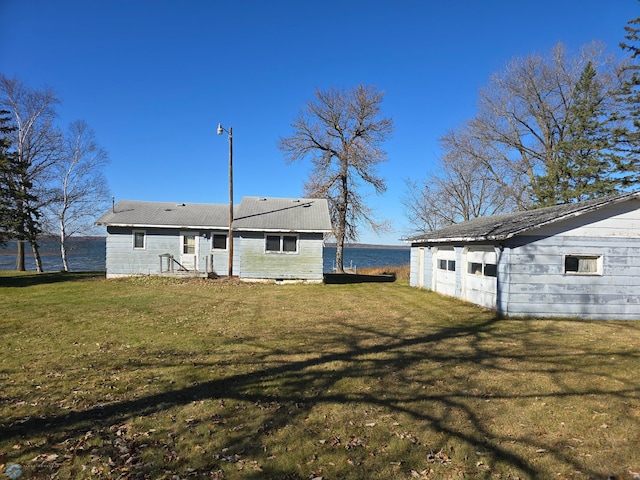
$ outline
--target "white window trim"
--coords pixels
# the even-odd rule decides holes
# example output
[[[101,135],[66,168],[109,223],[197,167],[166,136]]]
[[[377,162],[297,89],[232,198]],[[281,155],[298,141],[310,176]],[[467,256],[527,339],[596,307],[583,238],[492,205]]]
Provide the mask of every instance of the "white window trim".
[[[211,232],[211,251],[227,251],[229,247],[229,237],[228,233],[217,233],[213,232],[212,234]],[[219,249],[214,247],[214,237],[216,236],[224,236],[225,238],[225,248],[223,249]]]
[[[184,231],[180,233],[180,255],[197,255],[199,244],[198,246],[199,238],[199,232]],[[184,253],[185,237],[194,237],[194,253]]]
[[[147,235],[146,230],[136,229],[132,231],[132,246],[133,250],[146,250],[147,242]],[[141,234],[139,233],[143,234],[143,246],[141,247],[136,247],[136,234]]]
[[[496,274],[497,272],[497,264],[495,263],[479,261],[468,261],[467,264],[466,274],[473,277],[485,277],[494,278],[498,275],[486,275],[486,267],[489,265],[496,267]],[[469,271],[471,268],[472,264],[480,265],[480,273],[474,273]]]
[[[295,255],[299,254],[300,249],[299,246],[300,239],[299,238],[299,234],[289,233],[265,233],[264,238],[264,253],[271,255]],[[284,237],[296,237],[296,251],[283,251],[283,245]],[[271,250],[267,250],[267,237],[271,237],[269,236],[279,237],[279,251]]]
[[[569,276],[603,276],[603,254],[563,254],[563,262],[562,264],[564,275]],[[573,257],[587,259],[596,259],[596,272],[580,272],[566,271],[566,257]]]

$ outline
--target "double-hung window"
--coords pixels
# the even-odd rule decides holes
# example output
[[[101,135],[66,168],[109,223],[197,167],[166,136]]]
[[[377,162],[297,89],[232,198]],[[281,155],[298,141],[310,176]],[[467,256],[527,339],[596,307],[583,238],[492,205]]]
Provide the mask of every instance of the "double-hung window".
[[[298,236],[294,235],[266,235],[265,244],[265,251],[268,253],[298,253]]]
[[[133,249],[142,250],[146,248],[146,232],[143,230],[134,230],[133,233]]]
[[[195,235],[191,234],[188,234],[183,236],[183,244],[182,253],[185,254],[195,254],[196,246],[196,239]]]

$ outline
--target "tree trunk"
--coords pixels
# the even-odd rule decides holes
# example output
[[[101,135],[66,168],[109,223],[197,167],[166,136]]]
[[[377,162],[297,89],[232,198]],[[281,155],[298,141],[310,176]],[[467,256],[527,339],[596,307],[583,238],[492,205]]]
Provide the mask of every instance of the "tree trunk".
[[[66,245],[66,232],[64,226],[64,224],[61,220],[60,239],[60,245],[61,255],[63,267],[63,272],[68,272],[69,270],[67,258]]]
[[[16,267],[16,271],[24,271],[26,270],[25,265],[25,248],[24,241],[20,239],[17,243],[17,248]]]
[[[344,249],[344,233],[339,233],[336,237],[336,261],[335,259],[336,264],[335,268],[337,273],[344,273],[343,249]]]
[[[36,266],[36,270],[39,274],[43,272],[42,262],[37,241],[34,240],[32,243],[32,249],[33,251],[34,259]]]

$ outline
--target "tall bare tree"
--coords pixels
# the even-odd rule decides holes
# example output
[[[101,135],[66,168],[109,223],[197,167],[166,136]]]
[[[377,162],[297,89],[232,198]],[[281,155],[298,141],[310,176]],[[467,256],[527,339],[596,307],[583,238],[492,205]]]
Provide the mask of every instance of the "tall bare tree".
[[[105,207],[109,200],[109,191],[103,171],[109,160],[107,152],[96,142],[95,134],[82,119],[70,124],[64,143],[62,157],[51,167],[54,178],[51,184],[53,199],[44,207],[49,221],[55,221],[60,243],[63,271],[69,271],[67,256],[68,239],[76,234],[91,231],[94,219]]]
[[[492,172],[488,171],[481,160],[482,156],[481,145],[477,145],[463,128],[459,131],[452,131],[439,140],[444,153],[438,160],[436,167],[422,182],[407,180],[404,202],[406,218],[416,231],[422,233],[436,230],[449,225],[481,216],[492,215],[514,209],[508,195],[500,185],[494,180]]]
[[[485,143],[488,156],[483,160],[487,168],[496,170],[495,179],[511,194],[519,210],[530,208],[536,200],[530,195],[537,190],[538,179],[544,176],[547,170],[562,161],[561,145],[567,145],[568,136],[573,134],[571,112],[578,97],[575,93],[586,66],[591,64],[601,91],[607,93],[601,101],[601,109],[613,108],[613,91],[619,87],[620,81],[618,74],[619,63],[612,55],[607,55],[602,44],[594,43],[583,47],[576,55],[569,55],[561,44],[556,45],[548,56],[535,54],[512,60],[504,71],[492,76],[489,85],[480,92],[478,115],[470,122],[472,135],[480,142]]]
[[[51,199],[47,185],[51,177],[51,166],[59,159],[60,134],[54,123],[56,115],[55,107],[59,102],[55,94],[48,88],[32,89],[16,78],[10,79],[0,74],[0,107],[10,112],[15,128],[10,134],[11,142],[15,152],[17,162],[20,167],[16,177],[17,187],[22,194],[17,203],[17,210],[20,217],[20,226],[15,233],[18,239],[18,252],[16,270],[25,270],[24,253],[24,244],[27,240],[32,246],[37,271],[42,272],[42,264],[38,247],[38,236],[40,229],[39,214],[42,207]]]
[[[377,194],[386,191],[385,180],[377,175],[376,166],[388,158],[381,146],[393,133],[393,122],[391,118],[381,116],[381,105],[384,95],[371,86],[360,86],[348,91],[334,87],[326,91],[315,90],[315,98],[309,101],[292,123],[293,135],[280,139],[278,146],[289,162],[311,158],[313,169],[305,186],[306,196],[328,198],[333,224],[333,235],[336,240],[336,268],[338,272],[344,272],[343,251],[345,240],[358,240],[358,226],[364,222],[377,231],[387,225],[375,218],[371,209],[365,204],[364,195],[361,191],[364,187],[372,187]]]
[[[604,119],[615,105],[613,92],[620,87],[619,62],[606,54],[602,45],[595,43],[582,48],[576,55],[569,55],[561,44],[556,45],[549,55],[532,54],[524,58],[515,58],[501,71],[491,76],[488,85],[480,90],[477,114],[456,130],[446,133],[441,139],[444,153],[440,165],[441,171],[427,179],[421,189],[429,198],[420,198],[420,189],[409,189],[411,204],[419,207],[426,205],[438,214],[438,221],[447,222],[463,220],[470,216],[528,209],[537,205],[536,192],[542,191],[537,182],[550,180],[546,175],[576,155],[568,155],[568,148],[585,150],[575,119],[579,110],[574,104],[585,97],[575,93],[586,67],[590,64],[594,74],[593,83],[603,95],[598,100],[597,116]],[[475,192],[482,197],[464,199],[460,192]],[[602,169],[615,168],[616,161],[602,162]],[[599,173],[616,176],[620,173],[609,171]]]

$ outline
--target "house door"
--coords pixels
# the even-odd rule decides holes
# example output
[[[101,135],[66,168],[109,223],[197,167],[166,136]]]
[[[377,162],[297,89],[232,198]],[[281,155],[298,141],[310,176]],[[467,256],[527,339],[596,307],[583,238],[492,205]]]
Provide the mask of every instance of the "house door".
[[[199,237],[197,232],[181,232],[181,247],[180,264],[186,269],[190,271],[196,271],[198,268],[198,261]]]

